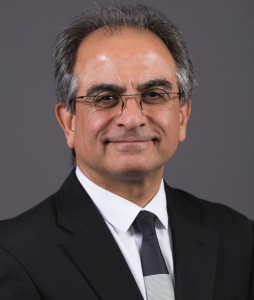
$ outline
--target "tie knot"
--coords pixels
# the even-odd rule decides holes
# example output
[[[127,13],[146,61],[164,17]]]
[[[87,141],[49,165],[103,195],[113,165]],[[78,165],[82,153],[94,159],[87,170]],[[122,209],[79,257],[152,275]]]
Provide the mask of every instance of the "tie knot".
[[[133,223],[134,226],[141,232],[143,236],[147,236],[156,235],[155,229],[155,225],[156,215],[148,211],[143,210],[145,211],[140,211]]]

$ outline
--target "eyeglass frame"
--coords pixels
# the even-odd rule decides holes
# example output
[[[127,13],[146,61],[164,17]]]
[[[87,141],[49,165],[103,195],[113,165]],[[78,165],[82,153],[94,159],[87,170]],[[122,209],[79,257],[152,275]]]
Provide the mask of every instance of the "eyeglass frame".
[[[136,94],[124,95],[126,94],[121,95],[116,92],[112,91],[105,90],[101,91],[95,95],[85,96],[79,96],[75,98],[69,100],[68,102],[71,106],[71,102],[74,101],[75,101],[76,104],[76,100],[81,99],[93,97],[93,102],[92,100],[93,105],[93,109],[97,114],[97,112],[94,107],[94,99],[100,94],[104,92],[110,92],[115,94],[119,96],[122,102],[121,106],[121,110],[119,112],[120,114],[123,110],[124,106],[124,102],[122,98],[122,96],[141,96],[141,99],[139,103],[140,107],[142,111],[147,112],[143,109],[142,104],[142,100],[147,93],[156,89],[161,91],[163,92],[159,94],[167,94],[169,98],[169,100],[171,100],[170,95],[173,94],[178,95],[179,97],[179,101],[181,104],[181,97],[185,95],[185,93],[183,92],[166,92],[165,90],[158,88],[152,88],[154,89],[150,89],[145,92],[141,94]],[[147,113],[148,115],[150,114],[148,113]],[[117,113],[116,116],[118,115]]]

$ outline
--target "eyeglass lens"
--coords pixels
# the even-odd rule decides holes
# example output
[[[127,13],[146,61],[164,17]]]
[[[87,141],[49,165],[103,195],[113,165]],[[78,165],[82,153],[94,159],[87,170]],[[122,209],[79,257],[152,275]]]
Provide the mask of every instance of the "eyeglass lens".
[[[140,105],[142,110],[146,113],[150,115],[160,115],[164,113],[169,109],[170,103],[170,97],[167,93],[162,90],[158,89],[152,89],[143,94],[142,97],[140,96],[139,100],[141,100],[138,105]],[[93,101],[93,106],[95,111],[100,115],[107,118],[116,116],[122,111],[123,107],[123,103],[120,95],[116,94],[117,93],[107,91],[103,91],[96,96]],[[122,98],[125,97],[123,94]]]

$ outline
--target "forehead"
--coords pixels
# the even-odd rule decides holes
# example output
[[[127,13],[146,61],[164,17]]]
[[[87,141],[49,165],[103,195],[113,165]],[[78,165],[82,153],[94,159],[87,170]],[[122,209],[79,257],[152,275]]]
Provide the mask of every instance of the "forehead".
[[[82,42],[78,50],[74,72],[83,86],[88,86],[97,82],[112,82],[124,85],[130,83],[134,86],[155,78],[163,78],[169,81],[174,85],[176,82],[175,76],[176,68],[175,62],[167,47],[159,37],[153,33],[147,30],[135,30],[132,28],[123,28],[112,34],[110,34],[103,28],[88,35]]]

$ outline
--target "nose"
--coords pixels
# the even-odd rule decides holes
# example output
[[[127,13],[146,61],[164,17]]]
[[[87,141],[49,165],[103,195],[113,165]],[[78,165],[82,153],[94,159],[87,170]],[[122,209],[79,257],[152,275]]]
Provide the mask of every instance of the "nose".
[[[133,97],[128,97],[123,97],[124,105],[123,109],[121,113],[116,119],[116,124],[119,126],[124,126],[128,129],[131,130],[135,130],[136,128],[144,126],[147,122],[147,119],[141,108],[140,103],[140,99]]]

